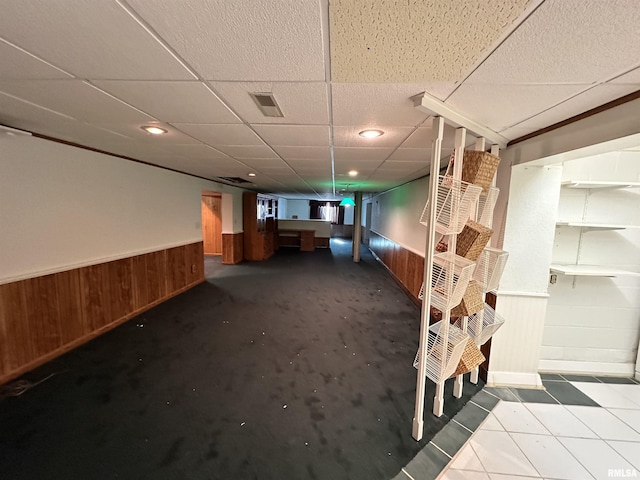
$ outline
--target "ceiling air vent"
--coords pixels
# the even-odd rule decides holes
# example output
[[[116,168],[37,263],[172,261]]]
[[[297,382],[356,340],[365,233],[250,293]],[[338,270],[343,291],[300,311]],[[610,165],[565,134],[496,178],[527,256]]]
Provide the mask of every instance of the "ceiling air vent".
[[[250,93],[256,104],[261,111],[265,116],[272,117],[284,117],[284,116],[277,103],[273,94],[271,93]]]
[[[220,180],[229,183],[236,184],[240,184],[251,183],[251,182],[242,178],[238,177],[216,177]]]

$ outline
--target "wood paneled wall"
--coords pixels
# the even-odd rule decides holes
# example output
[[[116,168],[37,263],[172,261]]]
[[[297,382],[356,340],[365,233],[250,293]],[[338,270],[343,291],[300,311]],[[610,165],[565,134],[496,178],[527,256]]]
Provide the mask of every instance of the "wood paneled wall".
[[[244,254],[243,253],[243,247],[244,241],[242,232],[238,233],[232,234],[222,234],[223,244],[223,249],[222,264],[236,264],[242,262]]]
[[[113,261],[0,285],[0,384],[18,376],[35,367],[109,330],[155,305],[199,283],[204,281],[204,262],[202,241],[186,245]]]
[[[393,276],[408,292],[414,301],[420,303],[418,296],[422,282],[424,273],[424,258],[402,247],[388,239],[372,231],[370,231],[369,249],[377,256],[390,272]]]
[[[204,246],[204,253],[212,255],[222,255],[223,244],[222,239],[222,200],[221,195],[203,194],[201,202],[203,238]]]

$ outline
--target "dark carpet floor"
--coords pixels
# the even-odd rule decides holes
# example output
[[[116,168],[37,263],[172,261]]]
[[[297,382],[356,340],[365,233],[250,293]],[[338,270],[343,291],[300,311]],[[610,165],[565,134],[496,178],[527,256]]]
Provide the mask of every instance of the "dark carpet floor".
[[[451,381],[447,382],[445,415],[437,419],[430,413],[434,384],[428,383],[424,440],[418,443],[411,438],[416,372],[412,366],[419,334],[419,310],[364,247],[360,264],[352,263],[350,242],[332,241],[332,249],[306,253],[284,248],[268,261],[224,267],[217,259],[207,259],[207,281],[25,376],[28,381],[47,379],[18,396],[6,396],[0,400],[0,479],[15,479],[382,479],[391,479],[434,436],[480,387],[466,384],[463,399],[451,397]]]

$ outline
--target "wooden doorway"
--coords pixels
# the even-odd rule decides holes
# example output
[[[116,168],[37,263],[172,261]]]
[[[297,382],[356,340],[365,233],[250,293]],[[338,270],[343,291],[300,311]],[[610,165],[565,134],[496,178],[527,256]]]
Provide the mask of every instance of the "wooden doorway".
[[[204,252],[205,255],[222,255],[222,222],[221,218],[222,202],[221,194],[203,194],[201,203]]]

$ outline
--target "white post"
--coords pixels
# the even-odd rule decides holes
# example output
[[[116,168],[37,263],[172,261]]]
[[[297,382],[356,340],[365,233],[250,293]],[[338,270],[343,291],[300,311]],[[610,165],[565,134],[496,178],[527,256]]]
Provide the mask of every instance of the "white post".
[[[362,205],[362,192],[355,192],[354,220],[353,227],[353,233],[352,237],[353,247],[353,261],[357,264],[360,260],[361,227]]]
[[[412,431],[413,438],[418,441],[423,438],[424,414],[424,404],[426,384],[426,350],[428,342],[430,311],[431,302],[430,295],[433,264],[433,257],[435,250],[435,217],[437,202],[439,166],[444,128],[444,118],[435,116],[432,120],[432,143],[429,190],[430,219],[427,229],[424,269],[424,281],[425,289],[421,312],[421,323],[419,345],[419,360],[416,389],[416,397]]]
[[[454,179],[461,180],[462,176],[462,170],[464,153],[464,149],[466,142],[466,128],[458,128],[456,131],[454,145],[455,151],[453,175]],[[463,375],[458,375],[455,379],[453,393],[455,398],[461,398],[463,389]],[[448,250],[454,253],[456,252],[457,235],[451,235],[448,243],[449,246]],[[467,317],[463,317],[462,329],[465,333],[467,329]],[[443,316],[443,323],[446,319],[449,324],[450,314],[448,310],[446,316]]]

